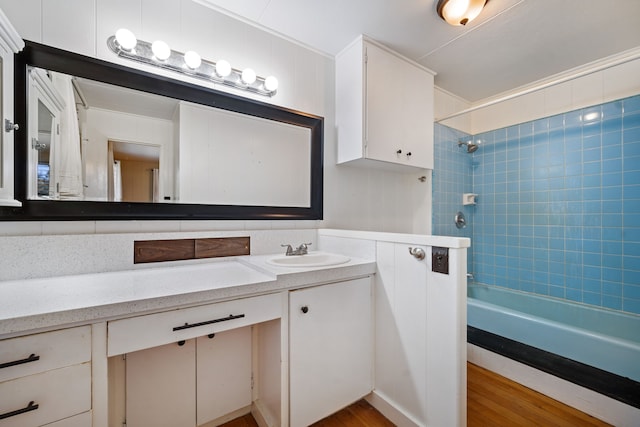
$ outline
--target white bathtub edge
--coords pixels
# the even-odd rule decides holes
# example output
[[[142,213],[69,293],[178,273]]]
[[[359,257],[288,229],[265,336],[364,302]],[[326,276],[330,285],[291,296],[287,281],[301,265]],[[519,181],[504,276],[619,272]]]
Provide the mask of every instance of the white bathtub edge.
[[[467,358],[469,362],[494,372],[570,406],[606,422],[619,427],[635,427],[640,416],[640,409],[631,406],[554,376],[469,343],[467,343]]]

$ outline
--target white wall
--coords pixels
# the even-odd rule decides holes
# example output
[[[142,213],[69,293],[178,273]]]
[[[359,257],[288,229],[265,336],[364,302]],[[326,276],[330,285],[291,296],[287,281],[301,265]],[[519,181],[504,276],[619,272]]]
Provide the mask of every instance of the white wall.
[[[151,41],[162,37],[174,50],[185,51],[191,49],[198,51],[203,57],[214,61],[224,58],[237,68],[253,67],[259,75],[276,75],[280,83],[277,95],[269,99],[243,93],[243,95],[325,117],[325,157],[324,220],[322,226],[383,231],[429,233],[431,225],[430,182],[420,183],[416,176],[376,170],[358,169],[351,166],[336,166],[336,138],[334,114],[334,59],[209,9],[190,0],[45,0],[0,0],[1,7],[23,38],[106,60],[144,69],[151,72],[169,75],[169,72],[127,62],[116,57],[106,46],[106,39],[121,27],[129,27],[140,39]],[[9,227],[9,223],[0,223],[0,234]],[[319,226],[318,222],[304,222],[305,226]],[[264,227],[282,227],[266,221]],[[233,88],[217,87],[217,89],[233,92]],[[57,229],[58,225],[50,224],[42,227]],[[129,229],[130,225],[123,225],[122,231]],[[203,84],[200,80],[191,82],[197,84]],[[94,223],[95,228],[103,227]]]
[[[436,120],[441,117],[445,117],[467,109],[471,107],[471,103],[443,89],[436,86],[434,92],[434,119]],[[472,133],[471,118],[471,114],[466,114],[450,119],[443,123],[445,125],[468,133]]]
[[[545,88],[485,107],[464,115],[441,122],[444,124],[471,134],[476,134],[562,113],[639,94],[640,90],[640,59],[631,60],[617,65],[613,65],[628,57],[637,57],[640,48],[632,50],[579,67],[521,88],[464,106],[464,101],[447,94],[443,91],[436,91],[436,118],[440,117],[507,97],[518,92],[540,87]],[[548,86],[549,84],[557,81],[564,82]]]

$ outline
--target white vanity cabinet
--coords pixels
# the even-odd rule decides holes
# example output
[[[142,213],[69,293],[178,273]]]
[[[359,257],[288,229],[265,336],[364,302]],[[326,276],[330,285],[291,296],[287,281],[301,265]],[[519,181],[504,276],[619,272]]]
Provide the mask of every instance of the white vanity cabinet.
[[[0,206],[20,206],[21,202],[14,200],[14,134],[16,130],[14,122],[13,89],[14,62],[13,55],[24,48],[24,43],[14,28],[0,9],[0,126]]]
[[[126,354],[126,425],[132,427],[155,426],[196,426],[196,409],[194,404],[196,395],[195,340],[188,340],[182,345],[174,343]]]
[[[126,353],[123,370],[125,378],[114,380],[124,382],[124,414],[112,409],[110,425],[126,422],[129,427],[163,426],[180,427],[216,425],[219,420],[229,415],[246,413],[261,396],[253,390],[253,373],[254,335],[252,330],[259,324],[281,318],[283,298],[279,292],[267,295],[252,297],[123,319],[109,322],[108,355],[118,357]],[[280,345],[277,341],[274,345],[280,351]],[[115,401],[109,404],[119,406]]]
[[[434,73],[366,37],[361,36],[336,56],[336,119],[338,131],[338,164],[365,159],[381,162],[385,165],[399,165],[411,168],[433,169],[433,91]]]
[[[210,337],[206,336],[130,353],[126,357],[126,424],[131,427],[140,426],[172,427],[177,426],[200,426],[234,412],[250,408],[252,401],[251,387],[252,357],[252,342],[251,327],[244,327],[216,334]]]
[[[91,425],[92,388],[91,369],[91,326],[79,327],[9,339],[0,341],[0,427],[14,426],[29,427],[48,425],[59,427]]]
[[[368,394],[373,388],[372,368],[373,348],[372,280],[368,277],[338,283],[313,287],[290,292],[289,310],[290,416],[290,427],[307,426],[335,412]]]

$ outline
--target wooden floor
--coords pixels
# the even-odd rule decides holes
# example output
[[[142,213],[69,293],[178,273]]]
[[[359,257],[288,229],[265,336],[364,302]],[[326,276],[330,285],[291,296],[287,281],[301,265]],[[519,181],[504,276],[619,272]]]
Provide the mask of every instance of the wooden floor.
[[[609,426],[609,425],[577,410],[489,371],[469,363],[467,371],[467,427],[505,427],[524,426],[569,427]],[[313,427],[383,427],[394,425],[365,401],[360,401],[314,424]],[[247,415],[225,424],[224,427],[258,427],[251,415]]]
[[[472,364],[468,363],[467,367],[467,427],[474,427],[489,426],[493,427],[522,426],[569,427],[608,426],[610,425],[568,406],[492,372]]]

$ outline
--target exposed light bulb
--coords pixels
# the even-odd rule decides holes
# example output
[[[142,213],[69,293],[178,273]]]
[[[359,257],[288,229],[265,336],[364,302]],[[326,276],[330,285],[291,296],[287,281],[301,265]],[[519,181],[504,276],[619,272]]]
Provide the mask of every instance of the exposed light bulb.
[[[187,51],[184,55],[184,59],[185,63],[190,69],[194,70],[201,66],[201,58],[199,54],[194,51]]]
[[[255,82],[257,77],[255,72],[252,68],[247,68],[242,71],[241,78],[243,83],[247,85],[251,85]]]
[[[167,60],[171,54],[171,50],[167,43],[160,40],[152,42],[152,51],[156,59],[163,61]]]
[[[215,69],[216,75],[222,78],[229,76],[231,73],[231,66],[229,62],[225,60],[218,60],[220,61],[216,62]]]
[[[134,34],[129,30],[124,28],[120,28],[122,29],[117,30],[115,35],[117,43],[119,44],[121,48],[125,50],[130,51],[137,45],[137,40]]]
[[[276,77],[272,76],[268,76],[265,80],[264,83],[264,87],[267,91],[272,92],[276,91],[278,87],[278,81]]]

